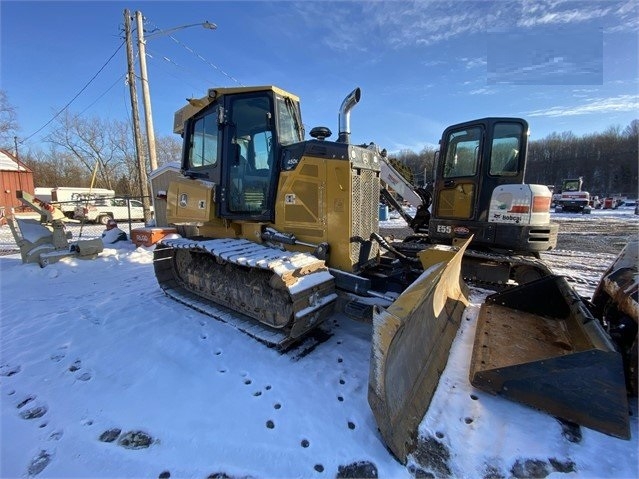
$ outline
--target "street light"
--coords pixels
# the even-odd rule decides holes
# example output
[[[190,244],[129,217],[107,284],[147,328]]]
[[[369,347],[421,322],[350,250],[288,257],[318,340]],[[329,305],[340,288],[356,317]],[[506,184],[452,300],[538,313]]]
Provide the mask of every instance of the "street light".
[[[163,30],[156,29],[146,34],[145,39],[148,39],[155,36],[168,35],[173,32],[191,27],[197,26],[201,26],[206,29],[214,30],[217,29],[217,24],[206,21],[204,22],[184,25]]]
[[[155,138],[153,124],[146,61],[145,42],[143,24],[143,16],[140,11],[136,11],[137,30],[140,61],[140,75],[143,93],[143,101],[144,105],[149,159],[151,171],[158,168],[157,162]],[[206,29],[215,30],[217,25],[210,22],[207,21],[199,23],[191,24],[175,27],[165,30],[159,30],[150,33],[146,38],[162,35],[169,34],[175,31],[197,26],[201,26]]]

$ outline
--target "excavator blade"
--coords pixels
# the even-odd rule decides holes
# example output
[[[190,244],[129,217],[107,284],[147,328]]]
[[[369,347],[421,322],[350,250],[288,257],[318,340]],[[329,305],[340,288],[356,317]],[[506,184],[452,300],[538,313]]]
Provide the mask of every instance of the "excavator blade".
[[[558,417],[616,437],[628,439],[630,435],[627,399],[622,359],[602,326],[591,314],[581,299],[562,276],[548,276],[527,284],[489,296],[480,309],[470,369],[470,381],[473,386],[547,412]]]
[[[402,463],[406,463],[407,456],[414,448],[418,426],[429,406],[448,358],[450,348],[458,330],[467,301],[467,288],[460,275],[462,257],[470,239],[459,248],[436,246],[419,253],[425,271],[398,299],[385,310],[376,309],[373,320],[373,333],[368,400],[385,443]]]

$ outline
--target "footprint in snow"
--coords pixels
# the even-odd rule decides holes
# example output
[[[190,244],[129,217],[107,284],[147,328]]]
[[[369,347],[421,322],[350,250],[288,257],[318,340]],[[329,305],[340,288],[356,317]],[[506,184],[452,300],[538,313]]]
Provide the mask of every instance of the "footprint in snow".
[[[113,428],[103,432],[99,437],[100,442],[105,442],[109,443],[113,442],[119,437],[121,433],[121,429],[117,428]]]
[[[18,404],[16,407],[18,408],[16,409],[21,409],[26,405],[35,400],[36,397],[34,396],[28,396],[19,403]]]
[[[54,362],[58,363],[59,362],[66,357],[66,351],[69,347],[65,345],[58,348],[55,352],[50,355],[50,359]]]
[[[42,404],[40,405],[35,405],[32,407],[22,410],[19,414],[22,419],[29,420],[39,418],[45,415],[48,411],[47,405]]]
[[[102,325],[102,318],[99,317],[95,315],[95,314],[92,310],[85,308],[81,308],[80,311],[80,315],[82,320],[86,320],[94,324],[99,326]]]
[[[82,370],[82,365],[81,360],[77,359],[73,364],[69,366],[68,371],[74,373],[74,376],[77,380],[85,382],[92,379],[92,372],[89,370]]]
[[[77,380],[85,382],[90,380],[91,378],[92,380],[92,376],[91,372],[87,371],[85,371],[75,376]]]
[[[44,470],[49,464],[53,458],[54,455],[53,452],[45,450],[41,450],[31,461],[28,467],[27,472],[28,476],[34,476],[38,474]]]
[[[17,365],[2,364],[4,365],[0,365],[0,376],[9,377],[13,376],[21,371],[21,366]]]
[[[44,403],[34,402],[36,400],[36,396],[28,396],[17,404],[16,408],[20,410],[19,414],[22,419],[28,420],[40,418],[46,414],[48,410],[47,406]]]
[[[121,428],[113,428],[103,432],[98,438],[101,442],[112,443],[117,440],[117,444],[128,449],[140,449],[147,448],[155,442],[156,442],[149,434],[143,431],[129,431],[123,434]]]
[[[74,362],[73,364],[69,366],[68,371],[73,372],[75,372],[82,368],[81,362],[79,359],[75,361]]]

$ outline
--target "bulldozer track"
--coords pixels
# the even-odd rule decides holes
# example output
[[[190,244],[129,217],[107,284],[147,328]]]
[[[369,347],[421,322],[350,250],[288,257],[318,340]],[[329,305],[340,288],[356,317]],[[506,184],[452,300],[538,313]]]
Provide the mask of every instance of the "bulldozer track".
[[[227,239],[204,240],[172,239],[158,243],[154,255],[154,266],[159,285],[169,297],[203,313],[229,324],[264,343],[285,350],[299,340],[309,331],[325,320],[332,312],[337,295],[334,290],[334,279],[322,262],[311,255],[278,250],[245,240]]]

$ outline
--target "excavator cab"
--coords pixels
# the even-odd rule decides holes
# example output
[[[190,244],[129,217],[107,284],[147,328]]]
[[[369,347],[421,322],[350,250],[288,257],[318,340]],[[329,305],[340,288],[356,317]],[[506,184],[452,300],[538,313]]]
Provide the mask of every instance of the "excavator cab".
[[[445,130],[440,141],[441,150],[436,165],[432,212],[432,217],[429,226],[429,236],[437,243],[451,243],[457,238],[474,237],[474,245],[518,252],[533,252],[551,250],[556,244],[557,226],[550,224],[550,213],[551,192],[544,185],[527,185],[523,183],[525,171],[529,127],[525,120],[517,118],[485,118],[451,126]]]
[[[488,118],[450,127],[444,133],[442,139],[442,151],[436,177],[434,205],[435,215],[439,218],[474,220],[486,219],[490,198],[493,190],[497,185],[523,182],[524,169],[523,161],[527,144],[528,125],[523,119]]]

